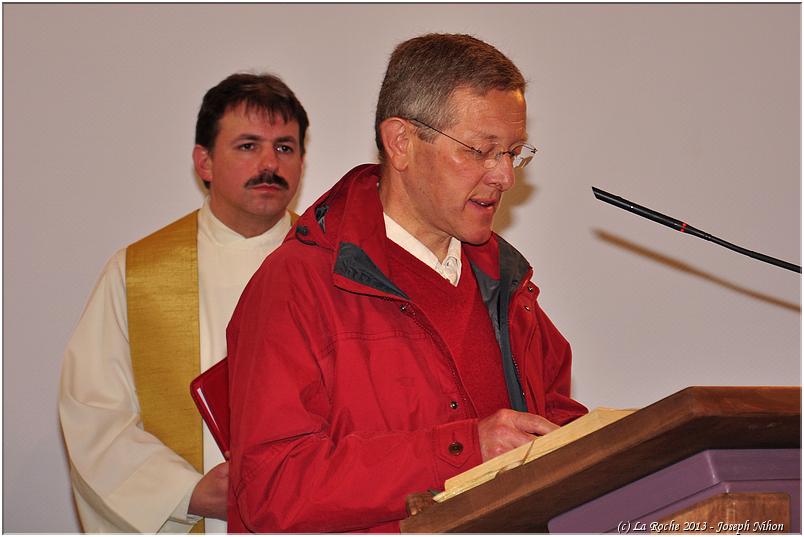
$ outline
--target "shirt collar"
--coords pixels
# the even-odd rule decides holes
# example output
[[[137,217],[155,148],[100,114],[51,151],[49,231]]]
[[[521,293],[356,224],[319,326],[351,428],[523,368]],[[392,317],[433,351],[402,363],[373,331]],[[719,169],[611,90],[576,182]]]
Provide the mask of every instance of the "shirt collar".
[[[272,243],[279,245],[290,229],[290,214],[286,211],[282,218],[273,226],[262,234],[252,237],[245,237],[228,227],[215,216],[209,206],[209,196],[207,196],[199,212],[198,220],[200,233],[202,233],[215,243],[224,246],[242,247],[249,249]]]
[[[454,237],[450,237],[447,254],[443,263],[438,260],[437,256],[420,241],[385,213],[383,213],[387,237],[453,284],[457,286],[461,272],[461,242]]]

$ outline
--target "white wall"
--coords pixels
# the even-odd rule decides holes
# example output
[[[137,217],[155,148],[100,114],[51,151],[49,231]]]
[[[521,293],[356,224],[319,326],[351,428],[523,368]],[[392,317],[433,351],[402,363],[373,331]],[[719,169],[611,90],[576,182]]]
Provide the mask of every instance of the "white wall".
[[[800,385],[800,276],[677,233],[593,200],[592,184],[679,218],[740,245],[800,263],[800,5],[152,5],[5,5],[4,14],[4,314],[3,530],[11,532],[76,532],[55,401],[62,353],[102,264],[115,250],[200,205],[203,193],[194,180],[190,156],[195,116],[204,91],[237,69],[267,70],[280,74],[299,96],[311,118],[306,174],[296,207],[302,210],[354,164],[374,160],[373,111],[386,59],[397,42],[427,31],[467,32],[486,39],[511,56],[529,80],[529,132],[540,152],[510,196],[496,227],[532,261],[544,308],[574,346],[574,395],[590,406],[642,406],[688,385]]]

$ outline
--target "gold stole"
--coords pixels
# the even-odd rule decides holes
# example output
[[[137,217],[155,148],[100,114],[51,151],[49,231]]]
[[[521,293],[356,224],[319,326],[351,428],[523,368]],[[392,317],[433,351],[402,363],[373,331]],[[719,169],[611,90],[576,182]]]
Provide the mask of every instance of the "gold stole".
[[[197,236],[197,210],[127,247],[126,256],[126,276],[129,343],[134,376],[144,429],[158,438],[167,446],[188,461],[198,472],[203,473],[203,443],[202,420],[190,396],[190,382],[200,374],[200,353]],[[204,533],[204,519],[192,528],[191,533]],[[291,225],[295,224],[299,216],[291,211]]]
[[[197,210],[186,216],[129,246],[126,253],[126,276],[129,342],[135,383],[141,410],[141,418],[145,429],[186,460],[199,472],[203,474],[203,451],[202,420],[190,396],[189,383],[200,374],[199,306],[197,252]],[[192,529],[192,533],[204,533],[204,521],[200,520]]]

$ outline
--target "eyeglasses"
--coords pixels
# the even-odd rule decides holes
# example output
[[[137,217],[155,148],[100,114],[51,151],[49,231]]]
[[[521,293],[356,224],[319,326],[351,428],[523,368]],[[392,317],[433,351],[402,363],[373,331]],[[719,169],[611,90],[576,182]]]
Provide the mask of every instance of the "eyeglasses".
[[[538,150],[534,147],[528,144],[518,144],[509,150],[503,151],[499,150],[500,146],[497,144],[493,144],[485,151],[469,145],[421,121],[414,118],[404,118],[430,129],[450,139],[470,150],[476,159],[482,162],[485,169],[494,169],[504,155],[508,155],[511,159],[512,163],[514,169],[520,169],[525,167],[532,159],[535,154]]]

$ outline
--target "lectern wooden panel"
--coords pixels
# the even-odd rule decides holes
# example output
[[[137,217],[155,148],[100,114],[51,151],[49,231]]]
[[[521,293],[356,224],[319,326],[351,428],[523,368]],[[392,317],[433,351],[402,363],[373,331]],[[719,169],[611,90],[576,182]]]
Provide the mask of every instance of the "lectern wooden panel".
[[[559,514],[706,449],[800,448],[800,412],[801,400],[799,387],[690,387],[657,402],[610,425],[529,463],[499,475],[494,479],[405,520],[401,524],[402,531],[434,533],[447,532],[546,532],[548,521]]]
[[[677,513],[670,517],[658,521],[661,532],[678,533],[689,533],[693,531],[734,534],[749,533],[791,533],[790,497],[783,493],[724,493],[712,497],[692,507]],[[751,512],[754,520],[746,520],[742,513]]]
[[[551,533],[621,533],[630,525],[633,530],[651,531],[657,522],[699,505],[718,494],[749,493],[781,493],[788,497],[791,508],[791,525],[785,526],[787,533],[801,533],[801,449],[708,449],[603,495],[550,519],[547,530]],[[739,504],[742,521],[761,522],[762,510],[749,510],[747,504]],[[700,526],[690,525],[685,530],[698,531]],[[711,530],[717,533],[716,523]]]

